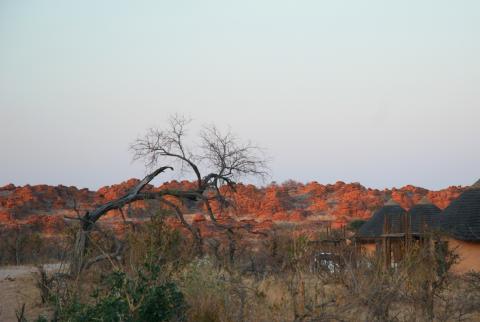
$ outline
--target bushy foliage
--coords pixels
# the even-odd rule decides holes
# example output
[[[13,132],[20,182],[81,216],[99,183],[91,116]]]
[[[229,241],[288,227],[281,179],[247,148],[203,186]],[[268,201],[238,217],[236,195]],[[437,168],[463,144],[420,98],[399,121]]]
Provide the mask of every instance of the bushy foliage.
[[[160,268],[157,266],[150,266],[146,265],[135,278],[129,277],[125,272],[117,271],[112,273],[105,278],[105,285],[101,289],[97,289],[92,295],[93,303],[83,304],[76,297],[60,314],[60,320],[76,322],[91,321],[109,321],[113,322],[120,321],[184,321],[186,306],[183,294],[179,290],[175,283],[171,282],[160,284],[155,283],[158,277]]]
[[[0,235],[2,235],[2,247],[0,247],[0,264],[10,264],[21,265],[29,262],[33,262],[39,258],[42,252],[44,252],[43,245],[44,243],[39,233],[34,231],[28,227],[20,227],[20,226],[10,230],[1,230]]]
[[[448,272],[458,258],[433,236],[424,242],[412,242],[400,261],[390,267],[379,257],[371,257],[359,252],[355,246],[347,243],[333,245],[315,242],[300,231],[285,229],[277,232],[262,242],[252,241],[259,248],[236,253],[235,263],[228,262],[226,252],[198,257],[192,255],[190,242],[163,222],[163,216],[155,216],[152,221],[127,234],[125,251],[121,260],[112,259],[89,269],[81,282],[73,285],[69,296],[57,301],[57,318],[61,321],[195,321],[205,322],[258,321],[475,321],[479,319],[480,279],[477,273],[457,277]],[[87,284],[94,287],[87,292]]]
[[[180,254],[189,252],[182,249],[184,241],[178,231],[167,226],[164,222],[165,213],[160,213],[153,216],[150,221],[133,233],[127,233],[124,242],[127,248],[121,261],[113,258],[96,267],[101,275],[94,274],[79,276],[76,281],[71,281],[66,292],[56,294],[53,298],[59,320],[76,322],[93,321],[184,321],[187,307],[183,294],[172,277],[172,272],[179,268],[182,262],[182,258]],[[110,245],[111,243],[100,238],[109,238],[109,234],[103,233],[90,240],[97,246],[97,253],[107,252],[101,249],[100,245]],[[84,296],[83,280],[87,281],[89,277],[94,279],[86,283],[97,285],[88,297]]]

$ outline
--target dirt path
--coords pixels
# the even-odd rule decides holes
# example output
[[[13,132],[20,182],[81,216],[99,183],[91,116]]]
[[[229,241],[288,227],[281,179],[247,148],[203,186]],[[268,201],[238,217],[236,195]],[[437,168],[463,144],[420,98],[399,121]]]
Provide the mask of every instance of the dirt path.
[[[49,309],[41,303],[40,293],[36,286],[35,273],[37,272],[37,268],[33,266],[8,266],[4,267],[0,267],[0,321],[4,322],[17,321],[15,312],[20,309],[25,302],[25,309],[27,320],[34,320],[40,315],[49,315]],[[52,272],[60,269],[60,264],[44,264],[45,270]]]

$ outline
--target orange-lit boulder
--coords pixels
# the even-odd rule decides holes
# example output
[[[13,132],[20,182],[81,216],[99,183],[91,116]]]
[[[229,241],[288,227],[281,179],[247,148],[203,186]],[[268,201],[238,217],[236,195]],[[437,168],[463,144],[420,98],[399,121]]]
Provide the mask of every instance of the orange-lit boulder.
[[[205,215],[204,217],[202,214],[195,214],[193,217],[193,222],[202,222],[206,221]]]

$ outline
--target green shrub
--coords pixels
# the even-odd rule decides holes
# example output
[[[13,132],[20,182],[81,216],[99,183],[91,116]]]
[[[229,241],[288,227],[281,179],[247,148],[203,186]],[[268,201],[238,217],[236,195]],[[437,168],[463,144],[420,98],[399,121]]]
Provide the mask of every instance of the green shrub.
[[[159,283],[159,267],[155,265],[146,265],[136,276],[132,277],[121,271],[116,271],[108,275],[105,279],[105,284],[91,295],[92,303],[81,303],[76,297],[60,313],[60,320],[65,321],[79,322],[94,321],[116,322],[121,321],[183,321],[186,309],[183,293],[179,291],[175,283],[171,282]]]
[[[89,300],[80,301],[78,296],[71,296],[68,304],[59,310],[60,320],[65,321],[139,321],[183,321],[187,307],[184,296],[172,279],[171,273],[178,267],[180,248],[182,244],[181,235],[164,224],[162,215],[153,217],[151,222],[139,233],[128,237],[128,251],[125,260],[130,265],[113,265],[113,271],[109,267],[100,285],[91,295]]]

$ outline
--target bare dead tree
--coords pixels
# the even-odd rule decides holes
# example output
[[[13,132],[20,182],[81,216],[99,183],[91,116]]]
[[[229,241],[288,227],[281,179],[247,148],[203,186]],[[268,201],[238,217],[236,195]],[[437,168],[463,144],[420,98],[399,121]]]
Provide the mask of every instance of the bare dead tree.
[[[161,162],[166,162],[172,164],[179,164],[181,172],[192,172],[196,178],[197,188],[191,192],[195,194],[195,200],[200,202],[204,207],[211,221],[218,227],[225,229],[229,242],[229,256],[232,262],[236,248],[233,236],[235,227],[220,224],[216,219],[211,202],[216,201],[220,206],[220,211],[232,206],[220,188],[226,186],[227,190],[235,191],[235,181],[243,177],[252,176],[264,178],[268,173],[267,162],[262,150],[258,147],[249,142],[244,143],[234,134],[230,131],[223,133],[214,125],[204,126],[198,135],[199,141],[192,149],[186,143],[187,130],[190,120],[182,116],[176,115],[169,119],[169,127],[165,130],[149,129],[146,135],[136,140],[131,146],[135,159],[144,161],[147,167],[155,167]],[[197,242],[197,246],[199,253],[203,252],[202,248],[203,242],[199,232],[193,227],[187,223],[180,208],[175,206],[174,210],[181,223],[190,231]],[[183,196],[175,196],[182,202]]]
[[[267,161],[263,154],[261,149],[249,142],[243,144],[238,137],[229,131],[223,133],[213,125],[203,127],[198,136],[199,142],[191,149],[187,144],[187,130],[190,120],[182,116],[175,115],[170,118],[167,129],[150,128],[145,135],[135,140],[130,147],[134,156],[134,160],[144,160],[147,169],[155,169],[122,197],[102,205],[91,211],[86,213],[80,218],[81,228],[76,237],[71,269],[73,273],[78,274],[82,269],[91,265],[91,261],[84,261],[85,251],[88,245],[88,237],[98,220],[110,210],[120,210],[126,205],[139,200],[149,200],[153,199],[172,209],[180,223],[192,234],[199,255],[203,255],[203,240],[198,228],[188,223],[181,208],[172,202],[172,198],[180,203],[190,200],[202,205],[210,219],[216,226],[225,230],[230,241],[230,259],[235,251],[235,240],[232,236],[236,227],[219,223],[212,207],[212,202],[217,202],[222,210],[232,206],[223,191],[235,191],[235,181],[243,177],[254,176],[263,178],[268,175]],[[174,189],[164,189],[160,191],[144,191],[145,186],[149,184],[155,177],[169,169],[174,170],[171,166],[158,166],[162,163],[178,166],[181,174],[189,172],[193,173],[196,181],[196,187],[188,190]],[[105,258],[118,255],[117,251],[113,254],[107,254],[94,258],[95,263]],[[228,189],[221,189],[223,185]]]

